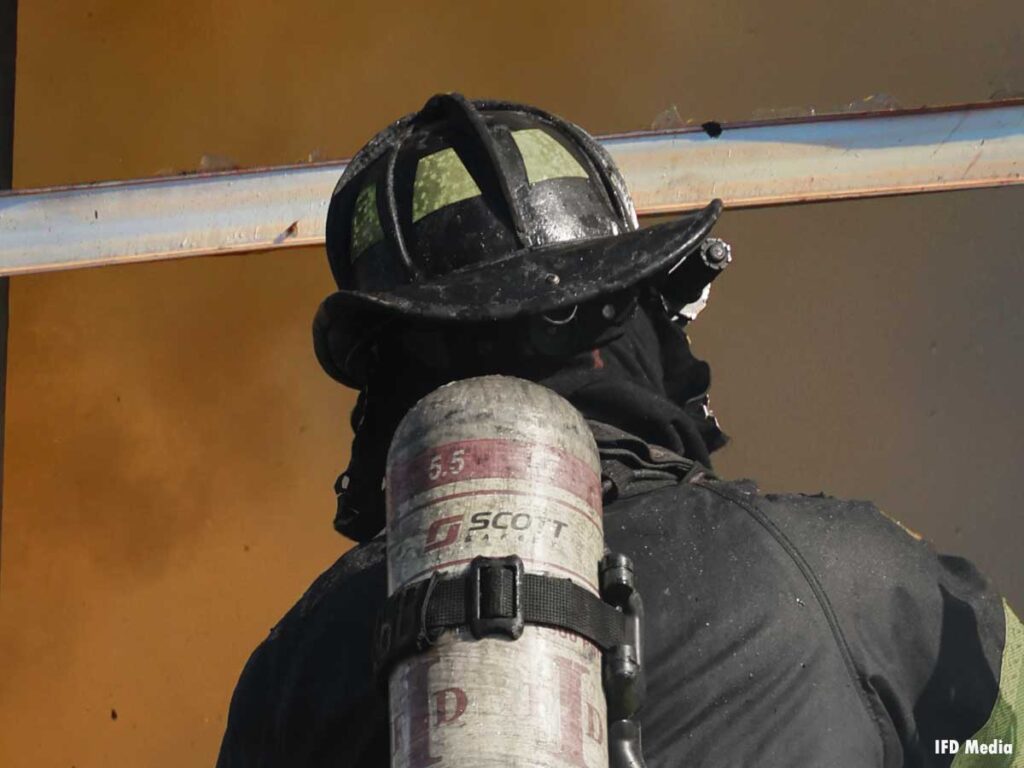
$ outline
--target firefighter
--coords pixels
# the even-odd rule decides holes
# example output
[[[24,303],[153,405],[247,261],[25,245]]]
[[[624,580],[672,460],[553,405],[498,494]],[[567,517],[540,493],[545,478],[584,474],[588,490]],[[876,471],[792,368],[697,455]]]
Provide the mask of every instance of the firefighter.
[[[529,379],[560,393],[587,418],[600,452],[606,545],[631,557],[645,605],[646,702],[640,714],[648,766],[773,766],[837,768],[1024,765],[1017,723],[1024,709],[1024,630],[1006,603],[969,561],[941,554],[871,504],[817,496],[761,494],[751,482],[716,478],[710,457],[726,440],[708,406],[709,368],[691,354],[684,329],[707,282],[728,260],[728,248],[708,235],[722,207],[716,200],[697,213],[641,230],[623,180],[605,151],[582,129],[533,107],[442,94],[375,136],[347,168],[332,197],[327,222],[327,257],[340,290],[326,299],[313,321],[316,355],[330,376],[358,391],[351,463],[338,480],[336,529],[359,543],[320,577],[252,655],[234,692],[219,767],[386,766],[389,759],[388,707],[371,671],[371,628],[386,597],[383,479],[387,448],[400,419],[422,396],[450,381],[494,372]]]

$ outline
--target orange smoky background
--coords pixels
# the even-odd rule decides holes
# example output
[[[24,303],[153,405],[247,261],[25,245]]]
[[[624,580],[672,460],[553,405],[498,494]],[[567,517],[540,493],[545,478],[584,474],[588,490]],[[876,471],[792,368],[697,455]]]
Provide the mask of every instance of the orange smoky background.
[[[232,688],[248,654],[313,579],[350,545],[331,530],[334,478],[347,462],[351,393],[330,382],[314,362],[309,331],[313,311],[333,286],[320,248],[15,277],[11,280],[0,605],[0,764],[13,767],[213,764]],[[648,128],[656,121],[729,120],[815,109],[820,113],[882,93],[906,106],[978,101],[1024,89],[1024,6],[1018,1],[822,4],[807,0],[692,2],[345,4],[335,2],[38,0],[18,8],[14,183],[17,188],[350,156],[374,131],[443,90],[536,103],[600,133]],[[1020,467],[1024,444],[1021,261],[1023,189],[1018,188],[727,213],[718,230],[733,243],[736,258],[692,332],[696,352],[714,366],[713,403],[734,442],[716,458],[721,475],[756,477],[765,487],[869,498],[944,549],[970,556],[1022,608]]]

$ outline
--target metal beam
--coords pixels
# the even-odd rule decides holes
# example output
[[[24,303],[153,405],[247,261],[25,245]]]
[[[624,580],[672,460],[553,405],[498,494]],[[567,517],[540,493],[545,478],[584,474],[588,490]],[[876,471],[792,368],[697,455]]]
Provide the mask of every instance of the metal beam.
[[[700,206],[704,201],[720,196],[730,208],[753,207],[1024,184],[1024,98],[995,103],[748,123],[722,126],[718,139],[705,130],[679,134],[629,134],[604,141],[625,175],[638,209],[644,214],[674,213]],[[713,135],[718,126],[705,124]]]
[[[680,212],[698,207],[718,196],[730,207],[760,206],[1018,184],[1024,182],[1024,99],[954,107],[803,118],[619,135],[602,139],[624,173],[641,215]],[[105,183],[0,194],[0,275],[78,267],[322,244],[328,198],[346,164],[329,163]]]

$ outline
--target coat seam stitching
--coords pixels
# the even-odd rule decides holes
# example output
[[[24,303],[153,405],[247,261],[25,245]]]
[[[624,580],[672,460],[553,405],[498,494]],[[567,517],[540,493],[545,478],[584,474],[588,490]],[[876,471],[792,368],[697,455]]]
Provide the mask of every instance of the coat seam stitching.
[[[792,560],[809,586],[825,617],[851,680],[858,693],[858,697],[875,727],[880,743],[884,766],[886,763],[887,752],[886,743],[879,718],[869,698],[869,693],[865,688],[864,681],[853,659],[848,642],[826,592],[812,569],[797,547],[775,523],[756,505],[734,496],[730,493],[698,481],[697,485],[741,508],[760,525],[761,525]]]

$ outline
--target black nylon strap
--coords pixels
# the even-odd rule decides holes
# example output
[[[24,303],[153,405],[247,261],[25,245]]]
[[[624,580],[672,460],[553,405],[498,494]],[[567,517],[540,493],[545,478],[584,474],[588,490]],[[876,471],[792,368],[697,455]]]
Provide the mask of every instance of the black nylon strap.
[[[485,564],[481,568],[471,569],[469,574],[450,578],[431,578],[410,585],[389,596],[378,618],[374,647],[374,664],[378,674],[385,673],[399,659],[430,647],[442,630],[470,625],[474,609],[472,579],[479,578],[479,616],[485,626],[484,634],[509,634],[501,630],[486,631],[487,619],[507,620],[516,616],[515,573],[511,568]],[[525,572],[522,576],[519,605],[524,623],[564,629],[587,639],[603,651],[631,642],[627,620],[623,613],[570,580]]]

